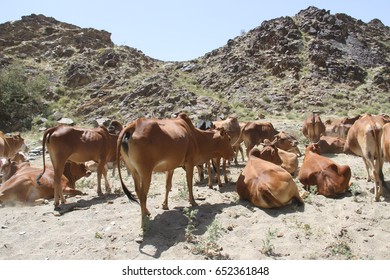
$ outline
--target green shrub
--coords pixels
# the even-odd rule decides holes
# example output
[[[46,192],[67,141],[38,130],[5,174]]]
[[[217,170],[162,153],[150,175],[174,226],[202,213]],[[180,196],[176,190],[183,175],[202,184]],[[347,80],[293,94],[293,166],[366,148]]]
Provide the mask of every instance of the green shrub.
[[[0,119],[2,120],[0,123],[0,130],[12,131],[31,128],[31,123],[35,116],[44,112],[46,107],[42,98],[43,93],[48,90],[49,84],[48,78],[40,74],[34,76],[26,72],[25,68],[18,62],[0,70]]]

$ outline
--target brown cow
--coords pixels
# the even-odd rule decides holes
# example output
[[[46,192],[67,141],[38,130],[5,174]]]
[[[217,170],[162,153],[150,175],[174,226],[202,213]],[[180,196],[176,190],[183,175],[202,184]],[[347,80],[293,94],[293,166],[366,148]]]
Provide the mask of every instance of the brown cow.
[[[194,166],[201,164],[213,158],[221,156],[228,159],[232,158],[234,154],[229,137],[224,130],[203,131],[196,128],[186,114],[182,113],[175,119],[148,119],[140,118],[126,126],[119,135],[117,149],[117,154],[122,156],[126,166],[131,173],[134,181],[135,189],[141,205],[141,226],[144,230],[144,222],[146,215],[150,215],[146,205],[147,196],[149,189],[153,172],[167,172],[166,196],[163,205],[164,210],[168,208],[168,194],[172,185],[172,177],[174,169],[178,167],[183,167],[186,171],[186,176],[190,202],[193,206],[197,205],[193,195],[193,172]],[[119,175],[124,192],[131,200],[135,200],[133,195],[124,184],[119,169]]]
[[[296,184],[290,174],[285,170],[279,166],[260,158],[260,151],[256,148],[254,148],[249,152],[247,164],[238,178],[236,185],[236,190],[242,200],[244,199],[261,208],[272,208],[286,206],[290,201],[295,200],[300,204],[304,203],[300,195]]]
[[[298,175],[299,180],[307,190],[309,186],[318,186],[317,193],[329,197],[335,197],[340,194],[345,193],[349,187],[349,183],[351,176],[351,168],[347,165],[340,166],[330,159],[320,155],[319,147],[318,144],[312,143],[307,146],[303,162]]]
[[[309,141],[314,143],[319,141],[320,137],[325,134],[325,126],[321,119],[319,115],[313,112],[311,115],[307,116],[307,117],[304,121],[302,129],[302,131],[304,135]]]
[[[241,130],[240,123],[239,125],[238,118],[235,116],[229,116],[226,120],[222,120],[214,121],[213,123],[215,127],[215,128],[219,128],[223,127],[228,134],[232,145],[237,141],[240,136]],[[241,146],[237,146],[239,147],[235,147],[235,154],[236,152],[235,159],[235,164],[237,164],[238,150],[239,150],[241,154],[242,160],[243,162],[245,160],[242,148]]]
[[[39,199],[50,199],[54,197],[54,190],[53,186],[54,180],[54,172],[52,166],[47,166],[47,170],[38,183],[36,179],[43,170],[40,168],[32,167],[27,163],[22,163],[18,164],[10,160],[6,165],[3,166],[3,171],[7,180],[0,186],[0,201],[3,203],[14,202],[16,201],[30,204],[35,202]],[[83,176],[88,176],[88,173],[82,173],[85,168],[80,170],[80,166],[73,163],[67,163],[67,170],[75,173],[67,173],[67,176],[71,178],[72,183],[65,175],[61,176],[60,185],[64,193],[73,196],[82,194],[82,192],[74,189],[75,182]]]
[[[362,157],[367,171],[367,181],[371,181],[371,174],[375,181],[375,186],[374,191],[375,197],[375,201],[379,201],[381,195],[383,191],[383,187],[386,186],[382,169],[384,160],[382,153],[381,142],[382,134],[382,130],[385,123],[383,116],[366,114],[353,124],[348,133],[344,149],[344,153],[350,151],[356,155]]]
[[[390,162],[390,123],[386,123],[383,127],[382,132],[381,142],[384,159],[385,160],[388,162]]]
[[[45,147],[47,147],[55,173],[54,182],[54,204],[57,208],[59,204],[59,199],[62,203],[66,203],[60,187],[60,179],[64,171],[65,163],[68,161],[79,163],[83,163],[92,160],[98,163],[97,174],[97,179],[98,183],[97,190],[98,195],[102,195],[101,184],[101,179],[106,163],[116,158],[116,143],[119,135],[110,134],[106,127],[102,126],[97,128],[85,129],[61,125],[46,130],[43,137],[43,166],[44,164],[43,174],[45,171]],[[106,184],[105,186],[107,194],[111,191],[110,186]]]
[[[330,136],[339,137],[345,140],[347,136],[349,130],[356,120],[358,120],[361,116],[362,115],[357,115],[357,116],[350,118],[351,117],[346,117],[334,119],[333,120],[329,119],[325,121],[325,132],[327,136]]]
[[[270,122],[247,122],[241,129],[240,135],[236,142],[233,144],[235,147],[240,145],[239,144],[243,141],[246,148],[247,156],[252,148],[260,144],[266,139],[272,140],[278,132]]]
[[[274,142],[271,143],[270,141],[266,139],[263,144],[264,146],[265,147],[261,150],[261,154],[260,158],[267,160],[274,163],[274,164],[279,165],[288,172],[294,177],[297,175],[298,167],[298,157],[296,153],[286,151],[277,147]]]
[[[289,152],[296,154],[299,158],[301,155],[301,153],[298,147],[298,143],[297,139],[288,133],[284,131],[281,131],[275,135],[272,141],[273,144],[280,149]]]
[[[0,132],[0,157],[4,157],[11,158],[15,156],[19,151],[26,152],[28,149],[25,143],[24,144],[24,140],[21,136],[20,133],[10,136],[6,135],[1,131]]]
[[[319,141],[317,143],[320,147],[321,154],[322,153],[342,153],[344,152],[345,140],[339,137],[327,136],[321,136]]]

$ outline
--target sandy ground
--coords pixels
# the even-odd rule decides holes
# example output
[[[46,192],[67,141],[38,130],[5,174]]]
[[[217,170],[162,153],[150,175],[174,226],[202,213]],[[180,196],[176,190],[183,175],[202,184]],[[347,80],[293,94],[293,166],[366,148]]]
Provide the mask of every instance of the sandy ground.
[[[0,209],[0,260],[24,260],[95,260],[108,259],[112,260],[151,259],[171,260],[208,259],[233,259],[237,260],[276,259],[290,260],[321,259],[390,259],[390,211],[388,190],[380,202],[374,202],[372,193],[373,183],[366,181],[366,173],[362,159],[351,155],[328,155],[337,163],[350,165],[352,170],[352,192],[338,199],[332,199],[309,193],[304,206],[289,205],[279,209],[263,210],[239,199],[235,191],[235,182],[245,164],[239,156],[239,165],[230,166],[228,175],[231,180],[220,189],[216,184],[212,190],[207,187],[207,178],[200,183],[197,174],[194,178],[194,193],[199,205],[195,207],[190,206],[186,189],[184,170],[180,169],[175,171],[169,202],[170,210],[164,211],[161,206],[165,190],[165,174],[154,174],[148,198],[148,207],[151,213],[144,242],[140,244],[136,242],[140,229],[140,208],[138,204],[130,202],[121,192],[118,175],[109,178],[115,193],[98,197],[96,193],[96,176],[80,180],[76,186],[87,194],[69,198],[60,212],[54,211],[53,202],[35,206],[7,206]],[[384,172],[388,185],[390,178],[390,164],[385,162]],[[125,173],[126,183],[130,190],[135,191],[132,181]],[[275,128],[295,128],[289,124],[283,123]],[[38,158],[31,164],[39,166],[42,160]],[[300,145],[302,153],[304,145]]]

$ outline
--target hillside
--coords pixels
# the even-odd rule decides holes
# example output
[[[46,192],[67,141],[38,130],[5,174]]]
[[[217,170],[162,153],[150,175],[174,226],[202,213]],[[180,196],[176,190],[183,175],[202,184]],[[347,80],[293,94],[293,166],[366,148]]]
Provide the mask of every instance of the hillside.
[[[300,117],[309,111],[316,110],[329,115],[346,115],[369,111],[375,113],[385,112],[389,103],[390,75],[390,27],[384,26],[378,18],[366,23],[344,14],[331,14],[326,10],[310,7],[291,17],[282,17],[267,21],[244,34],[228,41],[226,45],[211,51],[200,58],[185,62],[165,62],[154,59],[131,47],[114,45],[107,31],[82,28],[41,15],[24,16],[19,20],[0,24],[0,70],[15,63],[21,63],[30,76],[44,74],[49,81],[49,89],[42,96],[48,110],[42,110],[42,116],[34,116],[34,124],[41,124],[41,117],[47,117],[46,126],[63,117],[73,118],[78,123],[91,124],[93,120],[103,117],[114,118],[126,122],[140,116],[152,117],[170,117],[184,110],[194,118],[206,114],[219,119],[236,112],[241,119],[254,119],[264,116]],[[12,125],[8,123],[0,128],[12,130]]]

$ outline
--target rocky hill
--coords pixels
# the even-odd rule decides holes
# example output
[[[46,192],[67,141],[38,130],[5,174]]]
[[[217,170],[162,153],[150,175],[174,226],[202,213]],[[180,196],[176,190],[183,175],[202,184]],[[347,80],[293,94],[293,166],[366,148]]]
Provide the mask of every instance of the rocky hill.
[[[97,117],[115,118],[125,122],[140,116],[152,117],[170,117],[185,109],[195,118],[201,115],[209,115],[215,118],[223,118],[235,112],[243,119],[254,119],[264,116],[284,116],[290,118],[304,115],[308,111],[316,110],[326,114],[342,115],[366,112],[386,112],[390,99],[390,27],[384,26],[378,18],[366,23],[344,14],[331,14],[326,10],[310,7],[291,17],[282,17],[264,22],[259,26],[238,37],[228,40],[227,44],[196,59],[184,62],[167,62],[156,60],[131,47],[114,45],[108,32],[82,28],[41,15],[24,16],[21,20],[0,24],[0,66],[2,70],[12,63],[22,63],[29,75],[45,74],[51,85],[42,98],[50,109],[41,115],[52,122],[67,116],[79,123],[89,124]],[[40,116],[35,116],[35,121],[38,125]]]

